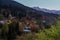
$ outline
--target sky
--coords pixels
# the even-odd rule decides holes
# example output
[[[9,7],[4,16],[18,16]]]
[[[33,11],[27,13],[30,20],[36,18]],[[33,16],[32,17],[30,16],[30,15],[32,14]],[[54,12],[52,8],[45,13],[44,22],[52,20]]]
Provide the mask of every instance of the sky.
[[[37,7],[44,8],[52,10],[60,10],[60,0],[14,0],[20,3],[29,7]]]

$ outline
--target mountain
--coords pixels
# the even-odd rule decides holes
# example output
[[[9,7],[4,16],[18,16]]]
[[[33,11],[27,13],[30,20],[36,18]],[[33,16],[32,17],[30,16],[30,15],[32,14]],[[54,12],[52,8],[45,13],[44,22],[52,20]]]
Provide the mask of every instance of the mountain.
[[[47,9],[43,9],[38,7],[35,7],[31,8],[24,5],[13,0],[0,0],[0,8],[6,8],[10,9],[15,10],[15,9],[27,12],[31,12],[39,14],[50,13],[58,13],[54,11],[56,10],[54,10],[52,11]],[[59,14],[59,11],[58,12]]]
[[[19,8],[23,7],[24,9],[24,5],[22,5],[22,4],[17,2],[13,0],[0,0],[0,6],[5,7],[5,6],[8,7]]]
[[[28,14],[32,14],[30,15],[34,14],[35,16],[35,14],[40,15],[51,15],[49,14],[50,12],[52,16],[54,12],[55,13],[60,13],[60,11],[56,12],[55,11],[55,10],[52,11],[47,9],[43,9],[38,7],[31,8],[24,5],[13,0],[0,0],[0,9],[4,8],[7,9],[12,10],[13,13],[14,11],[14,15],[17,15],[19,13],[15,14],[15,12],[19,10],[23,13],[26,14],[24,13]],[[20,14],[21,14],[21,13],[20,12]],[[55,14],[54,13],[54,15],[55,15]]]
[[[35,10],[46,12],[56,14],[60,14],[60,10],[51,10],[43,8],[37,7],[33,7],[33,9],[37,9]]]
[[[39,7],[37,11],[37,8],[35,9],[34,8],[28,7],[20,3],[19,3],[13,0],[0,0],[0,10],[2,10],[2,9],[6,9],[3,11],[3,13],[0,13],[1,14],[4,15],[4,17],[9,17],[9,14],[11,14],[13,17],[16,17],[18,19],[18,18],[20,19],[27,16],[27,14],[30,19],[35,18],[37,20],[37,19],[42,19],[43,17],[45,17],[45,20],[51,20],[51,21],[49,21],[51,24],[52,22],[56,22],[56,20],[58,18],[58,15],[57,14],[54,14],[46,9],[40,9]],[[9,13],[6,13],[4,11],[10,12]],[[44,12],[47,11],[47,12]],[[43,11],[42,11],[43,10]],[[10,13],[11,12],[11,13]]]

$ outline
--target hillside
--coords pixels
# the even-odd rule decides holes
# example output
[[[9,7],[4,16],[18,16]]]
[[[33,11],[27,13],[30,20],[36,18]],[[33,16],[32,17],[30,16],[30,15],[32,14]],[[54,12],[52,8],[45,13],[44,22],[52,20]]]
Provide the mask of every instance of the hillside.
[[[32,8],[26,6],[22,4],[12,0],[0,0],[0,10],[5,9],[5,11],[11,11],[12,16],[18,17],[20,18],[27,15],[29,15],[32,19],[33,17],[38,18],[42,16],[46,16],[52,18],[52,17],[57,18],[58,16],[57,14],[53,14],[53,13],[48,13],[49,12],[39,11]],[[6,15],[9,15],[9,13],[6,14]],[[3,14],[3,13],[2,13]],[[5,14],[4,15],[5,15]]]
[[[49,12],[39,11],[30,7],[28,7],[24,5],[13,0],[0,0],[0,40],[25,40],[26,39],[26,40],[35,40],[35,37],[38,40],[38,39],[45,39],[44,37],[46,37],[47,38],[48,37],[48,38],[52,36],[54,36],[51,38],[56,37],[56,35],[59,37],[57,34],[55,35],[54,33],[55,33],[55,29],[54,29],[54,32],[50,32],[51,31],[53,30],[51,28],[57,26],[57,20],[58,20],[59,16],[58,14],[50,13]],[[40,38],[41,32],[43,36],[42,38]],[[48,31],[46,31],[46,28]],[[48,35],[51,35],[51,36],[48,36]],[[51,30],[49,31],[50,28]],[[47,34],[49,32],[49,34]],[[54,35],[52,35],[52,34],[54,34]],[[46,35],[45,34],[46,33]],[[51,34],[51,33],[53,33]],[[35,35],[37,35],[35,36]],[[39,34],[40,34],[40,35]],[[60,35],[60,34],[59,34]],[[46,35],[47,35],[47,36]],[[39,37],[38,37],[39,36]]]

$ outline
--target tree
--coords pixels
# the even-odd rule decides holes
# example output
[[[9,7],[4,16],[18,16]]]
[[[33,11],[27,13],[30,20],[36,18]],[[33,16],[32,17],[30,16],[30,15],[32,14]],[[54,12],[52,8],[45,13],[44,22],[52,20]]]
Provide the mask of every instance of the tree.
[[[3,20],[4,18],[4,17],[1,13],[0,15],[0,20]]]

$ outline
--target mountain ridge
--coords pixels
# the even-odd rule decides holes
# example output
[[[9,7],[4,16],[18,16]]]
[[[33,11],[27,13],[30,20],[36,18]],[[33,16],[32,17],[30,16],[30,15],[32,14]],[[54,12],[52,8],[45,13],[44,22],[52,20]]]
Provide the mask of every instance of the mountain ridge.
[[[44,8],[36,7],[32,7],[32,8],[37,10],[40,11],[48,12],[49,13],[60,14],[60,10],[52,10]]]

